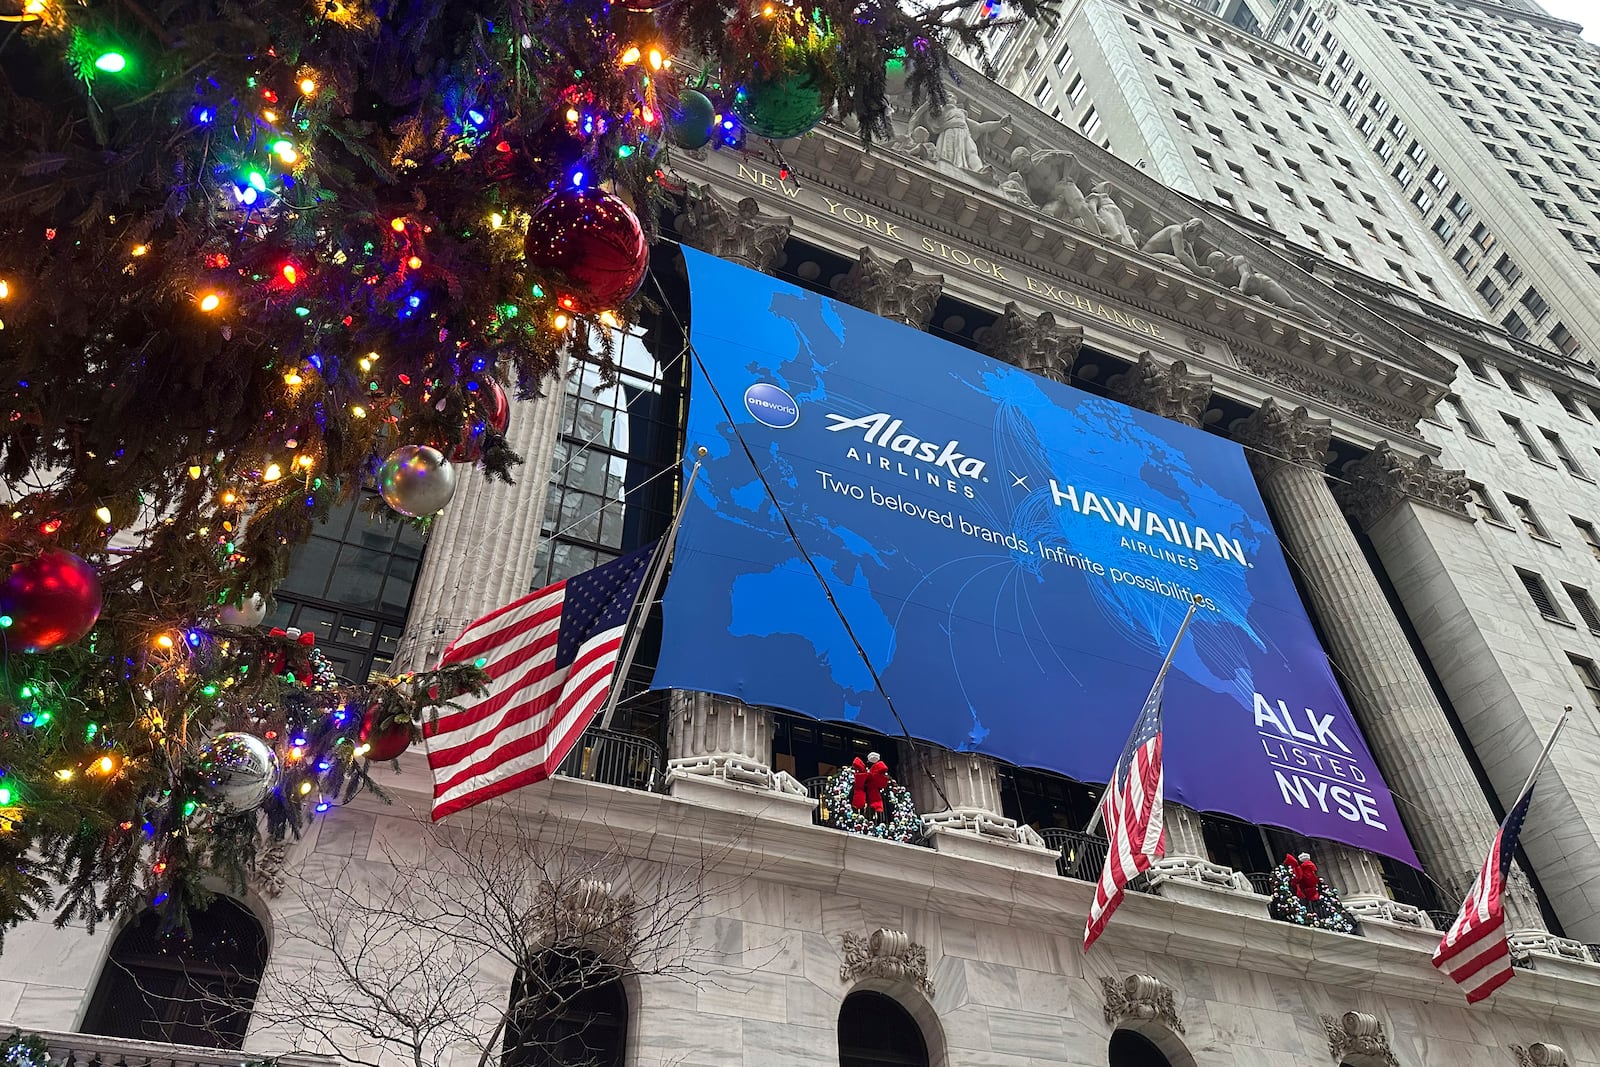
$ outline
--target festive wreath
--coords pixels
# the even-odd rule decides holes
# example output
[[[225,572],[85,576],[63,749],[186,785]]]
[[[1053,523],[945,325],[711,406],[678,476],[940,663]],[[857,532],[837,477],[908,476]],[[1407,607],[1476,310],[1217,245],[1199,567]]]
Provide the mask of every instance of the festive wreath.
[[[1356,920],[1343,906],[1337,890],[1322,879],[1318,879],[1318,900],[1306,902],[1295,894],[1293,886],[1293,873],[1287,864],[1280,864],[1271,871],[1271,896],[1269,911],[1273,918],[1312,928],[1352,934],[1356,933]]]
[[[922,832],[921,820],[907,788],[891,779],[883,790],[884,818],[880,820],[868,809],[857,810],[852,807],[852,795],[856,771],[848,765],[829,777],[822,790],[820,816],[825,824],[852,833],[905,843],[916,839]]]

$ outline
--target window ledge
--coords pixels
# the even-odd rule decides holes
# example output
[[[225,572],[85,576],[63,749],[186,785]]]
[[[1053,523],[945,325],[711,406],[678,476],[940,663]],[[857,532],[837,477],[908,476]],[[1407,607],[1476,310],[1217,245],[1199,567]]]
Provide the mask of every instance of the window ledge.
[[[1541,616],[1545,621],[1563,626],[1570,629],[1577,630],[1577,626],[1566,619],[1545,614],[1541,612]]]
[[[1494,447],[1495,443],[1491,440],[1479,434],[1476,434],[1470,431],[1466,431],[1466,436],[1474,441]]]
[[[1548,537],[1530,533],[1530,538],[1554,547],[1560,548],[1560,542]]]
[[[1515,528],[1505,521],[1485,516],[1481,519],[1486,523],[1505,530],[1515,532]]]

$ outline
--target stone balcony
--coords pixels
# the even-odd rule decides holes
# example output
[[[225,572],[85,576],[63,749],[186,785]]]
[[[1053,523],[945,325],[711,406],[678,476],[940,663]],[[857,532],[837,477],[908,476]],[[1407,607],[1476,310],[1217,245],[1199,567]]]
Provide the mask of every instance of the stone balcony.
[[[1195,906],[1275,922],[1268,914],[1268,874],[1261,872],[1238,872],[1200,857],[1172,855],[1129,885],[1130,889]],[[556,773],[582,781],[650,793],[678,792],[669,788],[678,775],[668,774],[661,750],[653,741],[625,734],[591,728]],[[1346,904],[1358,921],[1360,936],[1394,939],[1432,950],[1440,933],[1455,919],[1454,912],[1428,912],[1395,900],[1359,899]],[[829,832],[842,833],[821,816],[815,802],[825,778],[815,778],[775,792],[752,776],[742,787],[737,776],[722,776],[730,784],[703,797],[695,792],[681,798],[693,803],[726,803],[729,791],[748,795],[737,809],[751,815],[763,811],[762,796],[772,801],[765,814],[785,822],[796,821],[797,801],[812,801],[800,819]],[[1588,971],[1600,965],[1600,947],[1540,932],[1511,935],[1511,947],[1520,967],[1562,971],[1577,965]],[[1038,855],[1022,855],[1015,843],[986,839],[983,833],[953,834],[936,821],[910,845],[975,858],[1038,873]],[[1038,843],[1049,851],[1059,877],[1091,883],[1097,880],[1106,854],[1106,839],[1069,830],[1047,829]],[[880,847],[904,847],[892,842],[863,838]],[[1591,980],[1600,983],[1600,971],[1591,971]],[[1347,936],[1316,931],[1321,936]]]

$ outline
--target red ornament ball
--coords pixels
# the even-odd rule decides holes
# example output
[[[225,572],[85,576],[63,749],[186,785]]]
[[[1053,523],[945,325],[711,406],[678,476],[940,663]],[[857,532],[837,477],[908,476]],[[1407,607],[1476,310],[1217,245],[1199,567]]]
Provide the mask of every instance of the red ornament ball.
[[[485,383],[486,388],[480,391],[478,406],[487,427],[496,434],[503,435],[509,429],[510,413],[509,401],[502,387],[497,382],[490,380]]]
[[[97,621],[102,605],[101,587],[94,569],[79,557],[65,550],[51,549],[30,560],[15,565],[10,574],[0,586],[0,613],[11,621],[0,630],[0,646],[8,651],[45,652],[77,641],[87,634]]]
[[[532,214],[525,243],[525,259],[534,268],[560,271],[568,282],[557,298],[563,308],[580,313],[596,313],[617,308],[640,288],[648,266],[648,249],[640,223],[631,209],[618,198],[598,190],[566,190],[552,195]]]
[[[496,382],[489,380],[474,395],[473,407],[468,411],[462,438],[450,457],[452,462],[476,462],[482,454],[484,433],[489,432],[503,436],[509,428],[510,414],[510,403],[502,387]]]
[[[383,714],[382,705],[370,706],[365,714],[358,736],[360,743],[368,746],[365,757],[376,762],[387,762],[395,759],[407,749],[412,741],[412,728],[410,722],[404,719],[392,719],[380,726],[380,718]]]

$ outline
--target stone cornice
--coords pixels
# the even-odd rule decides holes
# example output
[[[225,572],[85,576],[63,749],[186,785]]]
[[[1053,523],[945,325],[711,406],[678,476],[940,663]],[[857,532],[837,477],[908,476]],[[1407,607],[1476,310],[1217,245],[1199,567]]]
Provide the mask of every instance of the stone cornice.
[[[988,922],[1060,931],[1064,916],[1086,916],[1095,889],[1091,883],[1030,871],[737,810],[559,776],[510,795],[502,816],[538,825],[555,841],[570,842],[574,828],[592,827],[610,848],[650,861],[713,865],[718,878],[758,877],[824,892],[838,892]],[[1455,1001],[1460,991],[1430,965],[1438,933],[1369,923],[1368,937],[1340,935],[1141,893],[1129,893],[1101,943],[1195,961],[1419,1002]],[[1547,972],[1519,969],[1516,980],[1497,992],[1491,1010],[1517,1017],[1524,1027],[1600,1026],[1600,967],[1572,965]],[[409,806],[425,819],[433,785],[419,760],[398,776],[381,775],[381,784],[399,801],[392,807],[363,794],[350,806],[379,818],[404,819]]]
[[[1355,330],[1367,345],[1388,349],[1407,366],[1429,376],[1440,375],[1447,383],[1455,368],[1412,337],[1396,336],[1396,328],[1358,302],[1304,271],[1288,257],[1252,237],[1220,213],[1165,186],[1150,175],[1097,146],[1080,133],[1051,120],[1031,104],[998,85],[973,77],[962,83],[961,94],[989,114],[1012,114],[1012,126],[996,135],[996,148],[1003,153],[1012,145],[1045,145],[1071,152],[1094,180],[1111,182],[1119,193],[1130,194],[1140,207],[1171,222],[1197,215],[1205,220],[1208,231],[1221,235],[1215,243],[1247,252],[1253,264],[1295,291],[1297,296],[1328,319]],[[1124,211],[1133,214],[1130,205],[1123,204]]]
[[[1412,447],[1424,450],[1415,426],[1447,391],[1454,365],[1422,348],[1428,364],[1415,368],[1380,355],[1365,341],[1333,335],[1315,324],[1216,283],[1157,262],[1148,255],[959,182],[916,161],[889,160],[835,131],[822,131],[786,148],[787,163],[801,184],[798,192],[752,191],[797,218],[808,210],[833,225],[832,251],[852,254],[856,243],[841,216],[845,208],[870,214],[878,229],[852,228],[889,255],[898,247],[918,252],[923,263],[946,268],[948,261],[906,242],[905,230],[915,227],[919,236],[945,238],[971,253],[987,255],[1013,269],[1034,271],[1197,334],[1211,336],[1241,356],[1237,363],[1202,369],[1243,371],[1263,382],[1262,396],[1293,389],[1296,395],[1348,413],[1374,428],[1361,431],[1366,440],[1409,438]],[[710,178],[733,188],[764,166],[758,161],[730,156],[720,161],[680,161],[680,170],[700,181]],[[959,269],[945,269],[947,292],[966,285],[1003,298],[1011,295],[992,278]],[[815,242],[829,243],[823,235],[800,223],[799,234]],[[1392,325],[1384,324],[1386,336],[1399,333]],[[830,218],[823,198],[838,211]],[[1316,385],[1308,394],[1300,386]]]

